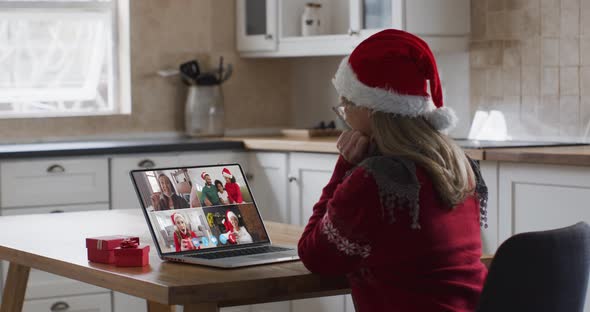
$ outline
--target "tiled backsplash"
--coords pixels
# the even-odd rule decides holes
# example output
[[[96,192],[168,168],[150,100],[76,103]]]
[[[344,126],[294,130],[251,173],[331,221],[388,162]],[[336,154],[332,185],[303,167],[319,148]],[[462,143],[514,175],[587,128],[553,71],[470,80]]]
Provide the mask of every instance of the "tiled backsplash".
[[[184,104],[187,90],[178,79],[163,79],[155,74],[157,70],[176,66],[181,62],[196,58],[209,65],[216,66],[220,55],[224,55],[226,63],[234,64],[234,76],[223,86],[226,109],[226,128],[233,129],[259,127],[281,127],[289,124],[290,94],[289,61],[281,59],[248,59],[240,58],[235,46],[235,0],[132,0],[130,4],[132,104],[132,115],[13,119],[0,119],[0,142],[28,141],[91,137],[148,136],[181,132],[184,128]]]
[[[470,48],[471,103],[473,111],[480,109],[486,110],[495,109],[502,111],[506,116],[510,135],[517,139],[557,139],[562,140],[579,139],[583,137],[590,121],[590,0],[472,0],[472,34]]]

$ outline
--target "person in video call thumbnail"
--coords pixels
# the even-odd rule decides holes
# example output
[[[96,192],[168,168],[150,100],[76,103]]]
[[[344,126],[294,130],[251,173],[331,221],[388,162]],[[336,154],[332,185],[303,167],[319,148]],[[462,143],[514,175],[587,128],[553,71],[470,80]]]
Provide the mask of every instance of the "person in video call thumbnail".
[[[192,231],[188,229],[186,221],[182,214],[175,213],[170,216],[175,226],[174,237],[174,242],[176,251],[184,251],[189,250],[200,249],[200,246],[196,247],[192,240],[193,238],[197,238],[196,234]]]
[[[159,187],[160,185],[161,192],[153,193],[151,197],[152,203],[154,210],[167,210],[174,209],[189,208],[188,202],[182,197],[177,194],[174,188],[171,180],[164,174],[160,174],[158,177]]]
[[[226,213],[226,217],[223,222],[225,227],[228,232],[224,233],[228,238],[228,242],[232,244],[239,244],[252,243],[253,239],[244,226],[239,226],[239,222],[238,218],[236,214],[229,209]]]
[[[221,204],[225,205],[229,203],[228,198],[228,194],[224,187],[222,182],[219,180],[215,180],[214,184],[218,192],[218,194]]]
[[[222,173],[226,181],[225,188],[227,192],[229,199],[229,203],[232,204],[240,204],[244,202],[242,196],[241,191],[239,186],[236,182],[235,178],[227,168],[223,168]]]
[[[217,188],[212,183],[210,175],[206,172],[202,172],[201,177],[206,183],[202,190],[201,200],[205,206],[221,205],[220,199],[217,192],[218,192]]]

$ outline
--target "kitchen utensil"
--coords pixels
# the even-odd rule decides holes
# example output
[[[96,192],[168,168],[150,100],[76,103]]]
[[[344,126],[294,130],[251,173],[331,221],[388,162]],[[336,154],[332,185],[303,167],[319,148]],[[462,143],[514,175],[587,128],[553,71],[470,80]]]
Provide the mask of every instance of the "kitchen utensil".
[[[223,77],[221,81],[222,83],[228,80],[231,76],[233,72],[233,68],[232,64],[228,64],[223,75]]]
[[[218,85],[221,83],[220,81],[214,73],[202,73],[197,77],[196,82],[197,85],[204,86]]]
[[[219,61],[218,74],[218,80],[220,84],[222,82],[223,72],[223,57],[221,56]]]
[[[194,60],[187,62],[180,65],[180,71],[183,75],[184,74],[185,79],[192,80],[195,84],[197,80],[200,74],[201,74],[199,65],[197,60]]]

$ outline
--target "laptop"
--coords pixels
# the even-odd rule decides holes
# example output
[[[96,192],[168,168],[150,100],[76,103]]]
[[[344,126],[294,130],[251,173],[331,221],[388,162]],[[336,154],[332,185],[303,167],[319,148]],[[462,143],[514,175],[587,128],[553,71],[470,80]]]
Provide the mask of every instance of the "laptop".
[[[160,258],[165,260],[224,268],[232,268],[295,260],[299,259],[296,248],[291,246],[280,246],[272,244],[249,186],[239,163],[219,165],[169,168],[155,168],[130,171],[130,175]]]

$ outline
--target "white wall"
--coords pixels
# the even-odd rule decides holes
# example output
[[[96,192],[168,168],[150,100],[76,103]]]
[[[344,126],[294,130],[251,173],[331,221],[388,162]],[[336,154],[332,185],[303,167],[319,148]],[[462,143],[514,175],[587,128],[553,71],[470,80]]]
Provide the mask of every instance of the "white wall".
[[[342,58],[337,56],[329,57],[311,57],[294,59],[291,63],[292,111],[292,124],[298,128],[314,126],[322,120],[328,121],[338,119],[330,108],[338,103],[338,97],[332,85],[331,80]],[[467,137],[471,119],[471,114],[469,102],[469,52],[462,53],[442,54],[436,56],[443,86],[445,104],[454,109],[460,120],[456,129],[450,134],[454,137]]]

